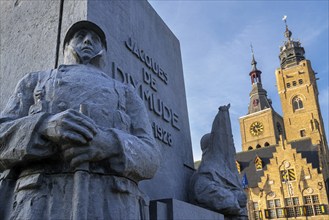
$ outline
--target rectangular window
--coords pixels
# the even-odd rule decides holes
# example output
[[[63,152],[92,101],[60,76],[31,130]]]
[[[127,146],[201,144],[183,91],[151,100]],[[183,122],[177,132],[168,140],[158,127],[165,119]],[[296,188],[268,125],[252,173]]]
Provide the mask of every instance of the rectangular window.
[[[290,85],[292,84],[288,83],[286,84],[287,88],[290,88],[292,86]]]
[[[253,202],[253,206],[254,210],[259,210],[258,202]]]
[[[315,216],[316,215],[321,215],[322,213],[320,205],[314,205]]]
[[[254,212],[253,211],[254,215],[254,219],[257,220],[261,220],[260,215],[259,207],[258,202],[253,202],[253,206]]]
[[[295,217],[295,212],[293,207],[288,207],[287,210],[287,217]]]
[[[312,204],[311,196],[304,196],[304,203],[307,204]]]
[[[275,207],[281,207],[280,199],[276,199],[274,200],[275,202]]]
[[[273,219],[277,218],[278,217],[284,217],[284,209],[282,208],[277,208],[282,206],[281,205],[280,199],[275,199],[273,200],[267,200],[267,210],[265,212],[266,218]]]
[[[295,217],[302,216],[303,212],[303,210],[301,206],[299,206],[299,198],[297,197],[293,197],[289,198],[285,198],[286,212],[287,217]]]
[[[268,210],[269,212],[269,217],[272,218],[276,218],[276,210],[274,209],[270,209]]]
[[[285,198],[285,202],[286,206],[292,206],[293,203],[292,202],[291,198]]]
[[[269,209],[270,208],[274,208],[274,201],[272,200],[268,200],[267,203],[267,208]]]
[[[306,135],[306,133],[304,129],[302,130],[300,130],[300,135],[301,137],[305,137]]]
[[[293,204],[295,205],[299,205],[299,198],[297,197],[293,197]]]
[[[302,211],[300,207],[296,206],[295,208],[295,212],[296,216],[302,216]]]
[[[301,79],[299,79],[298,82],[300,85],[303,84],[303,80]]]
[[[313,203],[319,203],[319,199],[318,195],[312,195],[312,199]]]
[[[306,215],[308,216],[312,216],[313,214],[313,207],[309,205],[310,206],[305,206],[306,210]]]
[[[293,86],[296,86],[297,85],[296,81],[293,81]]]
[[[284,214],[284,210],[281,208],[275,210],[277,210],[277,217],[280,218],[285,217]]]
[[[304,196],[304,203],[306,206],[304,207],[304,211],[305,211],[307,216],[318,215],[322,215],[320,214],[326,213],[326,209],[325,206],[321,205],[319,205],[320,201],[319,200],[319,196],[317,195],[313,195],[309,196]]]

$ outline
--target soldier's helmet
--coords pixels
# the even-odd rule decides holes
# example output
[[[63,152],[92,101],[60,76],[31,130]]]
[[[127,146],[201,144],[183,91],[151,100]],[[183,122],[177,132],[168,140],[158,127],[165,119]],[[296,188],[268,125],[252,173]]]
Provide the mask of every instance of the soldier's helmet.
[[[82,20],[75,23],[70,27],[65,36],[63,44],[63,48],[65,48],[65,45],[69,43],[69,42],[76,32],[82,29],[90,30],[94,32],[99,36],[102,43],[105,49],[107,50],[107,46],[105,33],[103,31],[99,26],[92,22],[86,20]]]

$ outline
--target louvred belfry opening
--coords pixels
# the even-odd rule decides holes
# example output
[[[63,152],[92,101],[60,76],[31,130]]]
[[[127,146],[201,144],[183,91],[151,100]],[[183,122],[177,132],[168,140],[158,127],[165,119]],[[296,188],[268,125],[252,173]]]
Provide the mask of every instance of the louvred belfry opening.
[[[257,62],[255,61],[254,54],[252,56],[252,63],[251,61],[252,68],[251,72],[249,74],[251,78],[251,82],[252,84],[257,83],[261,83],[261,73],[262,73],[261,71],[257,69],[256,64],[257,66]]]

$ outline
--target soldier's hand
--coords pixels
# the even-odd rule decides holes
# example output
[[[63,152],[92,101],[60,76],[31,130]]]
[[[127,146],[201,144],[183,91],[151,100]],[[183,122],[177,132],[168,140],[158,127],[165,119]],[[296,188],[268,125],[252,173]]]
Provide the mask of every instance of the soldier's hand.
[[[97,133],[97,128],[93,120],[90,118],[72,109],[70,109],[51,116],[46,119],[41,126],[40,130],[41,134],[45,136],[48,139],[54,142],[62,145],[65,144],[85,144],[91,141]]]
[[[70,144],[66,145],[62,145],[61,149],[63,157],[66,161],[70,162],[71,167],[76,167],[84,163],[89,162],[93,162],[111,158],[111,160],[115,160],[115,159],[120,153],[119,147],[116,139],[111,132],[105,132],[100,128],[98,133],[93,139],[93,140],[83,145]]]

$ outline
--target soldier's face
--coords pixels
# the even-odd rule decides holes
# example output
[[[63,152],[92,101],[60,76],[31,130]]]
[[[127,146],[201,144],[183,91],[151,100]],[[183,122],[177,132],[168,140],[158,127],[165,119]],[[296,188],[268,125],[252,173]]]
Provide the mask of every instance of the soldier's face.
[[[102,43],[99,36],[94,32],[90,30],[81,29],[75,33],[69,43],[78,54],[83,61],[87,61],[89,60],[98,54],[103,48]]]

